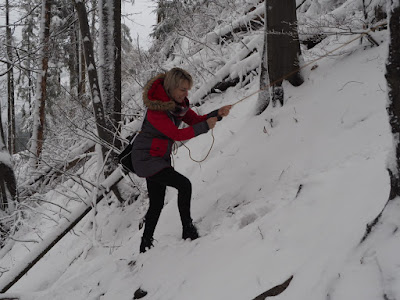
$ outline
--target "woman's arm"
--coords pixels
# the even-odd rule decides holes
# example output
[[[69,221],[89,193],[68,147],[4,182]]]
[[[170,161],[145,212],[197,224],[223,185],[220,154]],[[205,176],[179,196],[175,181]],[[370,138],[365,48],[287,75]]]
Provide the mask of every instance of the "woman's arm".
[[[182,120],[184,122],[189,125],[193,125],[198,123],[206,121],[209,118],[218,116],[218,110],[213,111],[210,113],[206,115],[199,115],[195,113],[192,109],[189,109],[185,115]]]
[[[165,112],[159,111],[148,110],[147,114],[147,118],[150,123],[159,131],[165,135],[173,140],[177,141],[181,141],[190,139],[196,136],[207,132],[209,129],[207,122],[203,121],[196,123],[189,127],[181,129],[177,128],[175,125]],[[207,118],[203,119],[206,120]]]

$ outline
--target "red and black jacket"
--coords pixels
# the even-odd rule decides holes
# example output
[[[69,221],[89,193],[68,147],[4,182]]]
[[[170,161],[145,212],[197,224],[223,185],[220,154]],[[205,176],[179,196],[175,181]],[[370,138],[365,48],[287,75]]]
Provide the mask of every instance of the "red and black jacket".
[[[157,173],[163,169],[171,166],[171,159],[170,157],[174,141],[181,141],[190,139],[196,136],[207,132],[209,128],[206,120],[211,117],[217,117],[218,111],[216,110],[206,115],[200,116],[190,109],[188,98],[181,104],[176,102],[169,97],[165,91],[163,85],[165,74],[160,74],[148,82],[144,89],[143,96],[144,103],[147,108],[147,112],[140,132],[134,140],[132,152],[132,163],[136,174],[141,177],[148,177]],[[178,129],[183,120],[189,127]]]

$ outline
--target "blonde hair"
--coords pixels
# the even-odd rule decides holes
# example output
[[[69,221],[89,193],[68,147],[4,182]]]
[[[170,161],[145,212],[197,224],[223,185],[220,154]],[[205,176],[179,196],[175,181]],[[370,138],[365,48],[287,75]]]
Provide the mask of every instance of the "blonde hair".
[[[164,83],[163,83],[165,91],[170,95],[172,91],[173,90],[179,87],[179,86],[183,80],[185,80],[189,82],[189,87],[191,88],[193,84],[193,80],[191,75],[186,71],[180,68],[173,68],[166,73],[165,74]]]

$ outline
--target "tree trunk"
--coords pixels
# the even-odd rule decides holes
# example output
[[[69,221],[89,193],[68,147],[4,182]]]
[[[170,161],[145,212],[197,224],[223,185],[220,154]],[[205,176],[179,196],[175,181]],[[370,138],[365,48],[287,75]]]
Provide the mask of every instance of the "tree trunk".
[[[17,196],[16,181],[14,173],[12,166],[11,156],[7,150],[5,146],[5,142],[2,135],[0,135],[0,158],[1,156],[0,165],[0,210],[5,211],[8,207],[9,202],[14,200],[16,200]],[[10,201],[8,199],[10,197]]]
[[[387,81],[388,91],[388,101],[387,110],[392,133],[393,135],[393,150],[388,160],[388,165],[387,167],[390,179],[390,191],[388,200],[380,213],[376,216],[374,220],[367,224],[365,233],[361,241],[364,242],[371,233],[374,228],[379,222],[386,210],[396,209],[397,208],[390,205],[396,201],[399,201],[400,193],[400,4],[393,4],[394,1],[391,1],[392,5],[389,23],[390,33],[389,53],[386,66],[386,72],[385,76]],[[394,224],[398,224],[398,214],[397,216],[397,220],[388,220]]]
[[[50,33],[51,11],[52,0],[42,0],[41,33],[40,40],[43,46],[41,56],[42,61],[41,64],[42,72],[39,72],[37,79],[37,89],[33,115],[34,120],[33,129],[31,140],[30,155],[31,156],[30,165],[33,166],[37,163],[42,151],[44,138],[45,116],[45,107],[47,92],[47,86],[48,64],[50,53],[49,54]]]
[[[113,37],[111,35],[113,30],[112,27],[113,11],[112,7],[109,7],[110,1],[104,0],[98,0],[99,24],[100,43],[99,48],[99,74],[102,99],[104,105],[106,118],[107,118],[106,122],[110,131],[112,130],[111,117],[113,102],[113,98],[114,80],[113,76],[114,72],[113,48],[112,41]]]
[[[78,32],[79,32],[77,23],[74,23],[69,30],[69,34],[70,44],[67,46],[68,58],[69,79],[70,91],[69,91],[72,96],[76,96],[79,95],[79,50],[78,52],[79,46],[79,36]]]
[[[394,8],[391,14],[389,28],[390,26],[390,37],[389,54],[387,63],[385,76],[387,81],[388,89],[388,107],[389,121],[394,139],[394,153],[396,157],[391,158],[391,163],[388,168],[389,168],[391,179],[391,186],[390,199],[400,196],[400,142],[399,138],[400,132],[400,6]]]
[[[104,173],[106,177],[111,174],[115,166],[112,159],[114,152],[107,156],[107,149],[113,146],[112,132],[107,128],[103,104],[101,94],[95,61],[93,48],[93,44],[90,33],[87,13],[86,8],[83,2],[77,0],[73,0],[78,15],[83,43],[86,63],[88,74],[94,112],[98,134],[99,138],[103,141],[101,144],[103,159],[108,157],[106,164]],[[120,202],[124,202],[117,187],[113,187],[113,192]]]
[[[122,95],[122,88],[121,81],[122,83],[121,72],[121,56],[122,44],[121,21],[121,0],[115,0],[114,3],[114,57],[115,61],[114,78],[114,103],[113,114],[112,119],[114,123],[114,127],[116,128],[116,136],[118,137],[120,134],[120,129],[122,118],[122,105],[121,101]],[[114,139],[114,144],[117,148],[121,148],[121,142],[119,138]]]
[[[77,40],[79,40],[78,45],[78,61],[79,67],[78,65],[79,73],[79,78],[78,95],[81,100],[83,96],[86,92],[86,69],[84,53],[83,45],[80,33],[77,33],[80,38]]]
[[[15,142],[16,138],[15,133],[16,130],[15,125],[15,110],[14,87],[13,62],[12,41],[12,37],[10,25],[9,18],[10,11],[9,0],[6,0],[6,30],[7,66],[8,74],[7,72],[8,102],[8,148],[10,153],[14,154],[16,149],[15,146]]]
[[[266,4],[265,20],[267,33],[264,43],[266,44],[266,53],[268,65],[269,85],[271,92],[270,96],[274,105],[279,101],[283,106],[284,100],[284,92],[282,86],[282,82],[285,78],[294,86],[298,86],[303,83],[303,79],[301,75],[300,70],[289,76],[286,75],[300,68],[300,46],[297,28],[296,5],[295,0],[268,0]],[[265,103],[262,106],[259,100],[259,108],[266,108],[269,103],[269,99],[264,99]],[[260,83],[260,89],[265,83]],[[259,110],[257,113],[261,113]]]
[[[5,183],[6,192],[2,195],[2,203],[0,203],[0,209],[2,210],[6,210],[10,201],[8,199],[7,192],[8,192],[10,196],[10,200],[12,201],[16,200],[17,195],[16,182],[16,181],[13,169],[10,164],[6,164],[0,161],[0,181],[3,187]],[[4,199],[8,201],[6,203]],[[3,193],[3,188],[2,191]]]
[[[100,61],[101,63],[99,67],[101,82],[100,83],[105,111],[107,128],[114,134],[113,143],[119,149],[120,143],[118,139],[121,116],[121,1],[117,0],[112,2],[104,0],[99,0],[98,4],[98,8],[100,20],[100,34],[101,38],[100,51]]]
[[[90,33],[87,14],[85,4],[81,1],[73,0],[78,16],[82,38],[85,56],[85,60],[88,73],[90,89],[91,90],[92,102],[96,124],[97,129],[99,138],[103,141],[101,145],[103,156],[105,158],[107,151],[107,144],[111,146],[111,137],[107,129],[105,119],[104,110],[102,102],[100,89],[93,48],[93,44]]]
[[[267,23],[267,19],[268,1],[265,1],[265,10],[264,17],[265,15],[264,28],[264,38],[262,56],[261,61],[260,84],[260,88],[261,92],[258,95],[256,110],[256,115],[260,114],[269,106],[270,100],[270,90],[269,85],[270,79],[269,81],[268,67],[267,40],[268,28]]]

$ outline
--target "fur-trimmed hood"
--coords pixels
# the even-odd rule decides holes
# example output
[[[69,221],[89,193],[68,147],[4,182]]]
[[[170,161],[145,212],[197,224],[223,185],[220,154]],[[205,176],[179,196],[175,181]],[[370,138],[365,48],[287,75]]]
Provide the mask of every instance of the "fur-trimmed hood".
[[[165,90],[163,86],[164,79],[166,75],[164,74],[159,74],[148,82],[144,88],[143,95],[143,100],[144,104],[148,109],[158,111],[173,111],[175,108],[175,103],[168,95]]]

